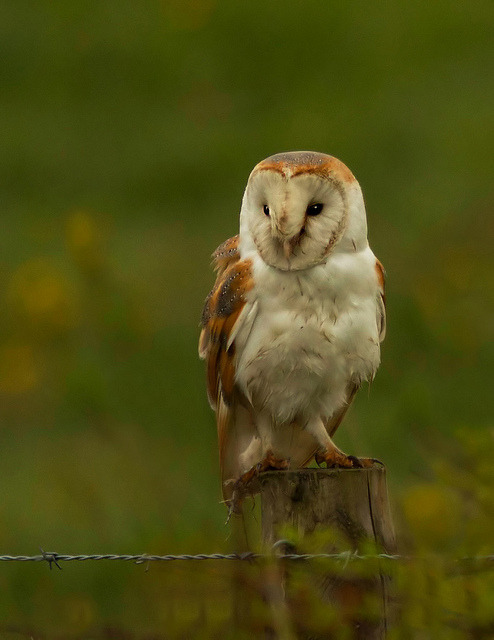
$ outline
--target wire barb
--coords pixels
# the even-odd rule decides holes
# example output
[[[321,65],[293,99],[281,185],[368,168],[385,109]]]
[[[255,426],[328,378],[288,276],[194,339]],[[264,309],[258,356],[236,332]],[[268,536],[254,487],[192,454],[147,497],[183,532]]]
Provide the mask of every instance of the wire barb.
[[[58,554],[55,552],[45,552],[41,547],[40,550],[42,555],[42,559],[48,562],[50,570],[52,570],[52,564],[55,564],[59,570],[62,570],[62,568],[58,563]]]

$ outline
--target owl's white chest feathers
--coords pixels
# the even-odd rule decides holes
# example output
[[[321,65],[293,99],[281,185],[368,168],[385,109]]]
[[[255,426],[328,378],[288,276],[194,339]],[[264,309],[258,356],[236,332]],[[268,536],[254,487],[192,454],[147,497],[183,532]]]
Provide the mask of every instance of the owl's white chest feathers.
[[[349,384],[371,379],[379,366],[380,352],[376,312],[378,286],[375,271],[375,257],[368,246],[361,251],[352,253],[334,253],[325,263],[306,270],[284,272],[266,265],[258,255],[252,256],[255,287],[248,293],[248,304],[257,304],[257,313],[253,324],[240,331],[236,339],[237,357],[236,380],[246,397],[250,399],[255,410],[268,412],[276,423],[281,424],[297,420],[305,421],[317,415],[326,421],[345,404]]]

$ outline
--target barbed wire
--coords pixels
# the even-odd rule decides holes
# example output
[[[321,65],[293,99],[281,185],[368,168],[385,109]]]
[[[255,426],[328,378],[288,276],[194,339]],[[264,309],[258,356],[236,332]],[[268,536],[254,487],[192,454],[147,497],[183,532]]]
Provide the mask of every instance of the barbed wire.
[[[53,564],[62,569],[58,562],[82,561],[118,560],[138,564],[149,562],[163,562],[191,560],[195,561],[204,560],[220,560],[251,561],[273,559],[296,561],[307,561],[313,559],[349,560],[370,559],[387,559],[396,560],[403,557],[389,554],[361,555],[352,552],[309,554],[284,553],[266,554],[251,552],[224,554],[220,553],[206,554],[170,554],[162,555],[140,554],[96,554],[88,555],[80,554],[76,555],[60,554],[56,552],[46,552],[41,549],[41,554],[29,556],[25,555],[0,555],[0,562],[48,562],[51,569]]]
[[[93,554],[89,555],[81,554],[73,555],[48,552],[40,549],[41,553],[37,555],[0,555],[0,562],[47,562],[50,568],[54,565],[61,570],[60,562],[78,562],[107,560],[128,562],[136,564],[141,564],[155,562],[220,560],[237,561],[277,560],[282,561],[306,561],[322,559],[347,562],[361,560],[381,560],[400,561],[421,560],[416,557],[385,553],[364,555],[349,551],[337,553],[308,553],[300,554],[281,551],[288,543],[284,541],[278,541],[273,547],[273,554],[250,552],[222,554],[223,553],[203,554],[168,554],[164,555],[144,554]],[[453,561],[454,566],[472,570],[490,568],[494,568],[494,555],[485,555],[460,558]]]

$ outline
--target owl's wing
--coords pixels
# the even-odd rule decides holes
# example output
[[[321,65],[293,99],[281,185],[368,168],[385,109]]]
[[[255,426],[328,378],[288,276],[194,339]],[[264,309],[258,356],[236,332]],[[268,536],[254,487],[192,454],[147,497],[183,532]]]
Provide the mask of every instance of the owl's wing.
[[[249,314],[252,305],[247,304],[246,295],[252,288],[253,284],[250,261],[241,260],[238,250],[238,235],[219,246],[213,255],[213,261],[217,274],[215,285],[206,299],[202,314],[202,327],[199,343],[199,356],[207,361],[207,385],[208,397],[212,408],[215,410],[220,396],[228,406],[233,400],[236,349],[235,338]]]
[[[254,434],[245,408],[238,405],[247,403],[239,401],[240,392],[235,386],[235,370],[238,351],[235,339],[240,329],[246,329],[253,324],[257,311],[257,303],[247,300],[247,293],[254,287],[250,260],[241,260],[238,250],[238,236],[234,236],[221,245],[212,256],[217,273],[215,285],[205,301],[202,317],[202,329],[199,341],[199,356],[207,361],[207,388],[209,401],[216,414],[218,433],[220,460],[223,482],[237,475],[239,454],[248,445]]]
[[[238,249],[239,236],[236,235],[222,243],[215,251],[212,255],[213,265],[216,272],[216,280],[213,288],[208,295],[204,303],[201,320],[201,324],[202,328],[199,340],[199,355],[201,359],[206,359],[209,351],[212,323],[214,317],[218,312],[218,300],[224,279],[225,271],[240,261],[240,257]]]
[[[379,332],[379,341],[383,342],[386,332],[386,323],[385,290],[385,270],[381,262],[377,258],[375,267],[379,288],[377,302],[377,320]]]
[[[385,297],[385,271],[381,262],[376,258],[375,268],[378,284],[376,319],[378,331],[379,341],[382,342],[386,333],[386,320]],[[326,426],[326,428],[331,438],[338,428],[353,400],[355,395],[358,390],[359,386],[352,381],[348,386],[346,392],[346,401],[344,406],[331,418]]]

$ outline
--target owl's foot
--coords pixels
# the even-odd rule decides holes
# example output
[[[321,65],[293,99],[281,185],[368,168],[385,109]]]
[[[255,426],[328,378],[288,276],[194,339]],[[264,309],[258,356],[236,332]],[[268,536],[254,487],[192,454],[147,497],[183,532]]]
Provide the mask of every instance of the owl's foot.
[[[243,501],[247,495],[256,493],[260,488],[255,484],[258,477],[262,472],[270,470],[285,470],[289,468],[290,464],[289,460],[275,457],[272,451],[268,451],[264,459],[251,467],[248,471],[243,474],[234,482],[232,496],[229,501],[228,505],[229,509],[227,523],[233,514],[241,512],[241,506]]]
[[[383,465],[379,460],[372,458],[361,458],[345,454],[337,448],[324,451],[320,451],[315,454],[315,460],[318,465],[321,466],[325,463],[327,468],[370,468],[374,466],[375,463]]]

